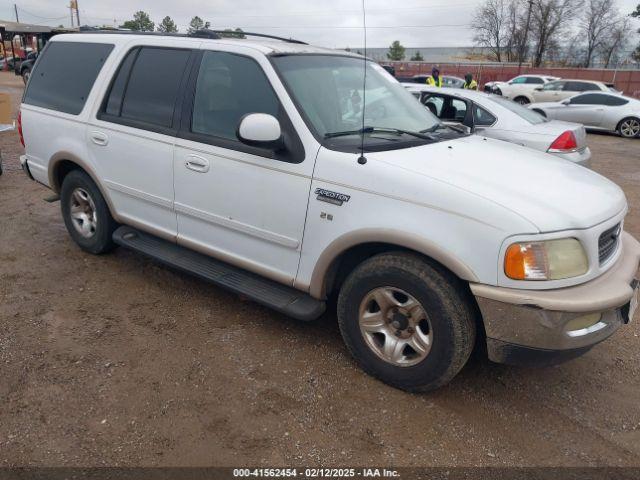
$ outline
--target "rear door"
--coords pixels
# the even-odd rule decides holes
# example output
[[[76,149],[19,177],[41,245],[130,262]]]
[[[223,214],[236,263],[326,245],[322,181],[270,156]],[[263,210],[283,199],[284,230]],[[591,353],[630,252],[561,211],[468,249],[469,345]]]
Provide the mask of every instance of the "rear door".
[[[129,223],[166,238],[174,239],[177,232],[176,216],[173,207],[173,147],[178,127],[177,105],[185,85],[187,68],[195,53],[181,41],[180,47],[168,46],[134,45],[130,47],[114,76],[103,102],[89,126],[87,132],[87,143],[101,179],[108,190],[111,200],[118,215]]]
[[[207,50],[193,67],[179,137],[176,143],[174,160],[175,182],[175,205],[178,223],[178,243],[203,252],[281,282],[292,284],[298,269],[314,160],[317,150],[306,152],[283,104],[288,98],[273,69],[264,56],[253,57],[239,52]],[[241,119],[249,113],[265,113],[275,116],[280,121],[287,149],[277,152],[245,145],[238,140],[236,133]]]

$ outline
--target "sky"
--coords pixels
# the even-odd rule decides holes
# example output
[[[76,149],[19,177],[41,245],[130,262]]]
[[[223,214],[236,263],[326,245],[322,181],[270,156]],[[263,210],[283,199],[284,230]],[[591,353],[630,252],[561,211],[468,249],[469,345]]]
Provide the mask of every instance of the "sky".
[[[240,27],[247,31],[260,32],[300,39],[312,44],[333,48],[360,48],[364,45],[362,0],[109,0],[78,0],[82,25],[118,25],[132,17],[135,10],[147,11],[154,22],[158,23],[168,14],[177,24],[180,31],[185,31],[191,18],[196,15],[211,22],[213,28],[231,28]],[[483,0],[364,0],[366,8],[367,47],[386,47],[398,39],[406,47],[456,47],[473,45],[471,23],[474,10]],[[20,21],[53,26],[70,25],[69,0],[16,0]],[[1,0],[0,5],[0,20],[16,20],[12,0]],[[640,0],[617,0],[621,10],[630,13]],[[635,28],[640,27],[640,22],[634,22]]]

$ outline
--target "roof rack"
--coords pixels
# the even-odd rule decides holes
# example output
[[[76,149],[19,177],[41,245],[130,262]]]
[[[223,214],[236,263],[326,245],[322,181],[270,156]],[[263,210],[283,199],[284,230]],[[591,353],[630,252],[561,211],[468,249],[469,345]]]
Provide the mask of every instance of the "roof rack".
[[[274,39],[290,43],[307,45],[307,43],[299,40],[266,34],[250,32],[229,30],[222,30],[200,29],[191,34],[170,33],[153,31],[147,32],[118,29],[94,29],[90,27],[80,27],[80,33],[105,34],[139,35],[158,36],[184,37],[193,38],[219,39],[224,38],[240,38],[239,35]]]
[[[299,40],[266,34],[242,31],[226,30],[221,30],[201,29],[192,34],[191,36],[209,38],[215,38],[211,36],[205,37],[205,35],[214,35],[218,38],[228,37],[229,38],[242,38],[239,36],[249,36],[273,39],[291,43],[307,45],[306,42]]]

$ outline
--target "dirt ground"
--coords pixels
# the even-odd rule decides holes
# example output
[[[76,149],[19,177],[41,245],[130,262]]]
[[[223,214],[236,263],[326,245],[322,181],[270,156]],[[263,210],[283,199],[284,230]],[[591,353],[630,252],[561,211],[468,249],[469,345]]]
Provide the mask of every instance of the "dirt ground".
[[[535,369],[505,367],[475,357],[450,385],[432,394],[413,395],[385,386],[360,371],[344,349],[333,313],[310,325],[297,322],[122,249],[100,258],[80,252],[67,235],[57,204],[43,202],[49,191],[26,178],[17,165],[22,150],[16,133],[0,134],[0,148],[5,159],[5,173],[0,179],[0,466],[261,466],[372,466],[640,466],[640,318],[581,358],[556,367]],[[625,140],[609,135],[588,135],[596,170],[622,186],[631,205],[625,228],[640,238],[640,140]],[[0,72],[0,91],[11,92],[17,106],[22,90],[21,79]]]

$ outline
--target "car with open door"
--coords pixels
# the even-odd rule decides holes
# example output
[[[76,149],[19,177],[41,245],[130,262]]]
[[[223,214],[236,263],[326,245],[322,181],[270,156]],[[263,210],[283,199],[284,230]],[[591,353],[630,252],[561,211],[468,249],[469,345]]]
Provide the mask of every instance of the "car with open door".
[[[549,119],[568,121],[582,124],[589,130],[617,133],[621,136],[627,138],[640,138],[640,100],[618,94],[600,91],[602,92],[591,92],[580,94],[558,102],[551,102],[537,103],[527,106],[532,110],[539,113]]]
[[[503,97],[469,90],[439,89],[427,86],[418,86],[411,84],[403,84],[424,105],[443,122],[464,125],[480,135],[506,141],[551,154],[584,166],[590,167],[591,152],[586,143],[586,133],[584,127],[579,124],[546,119],[545,117]]]
[[[590,170],[534,150],[449,127],[418,102],[380,65],[360,55],[309,46],[299,41],[243,32],[244,38],[223,38],[224,32],[204,30],[191,35],[146,35],[106,32],[66,34],[53,37],[40,55],[26,89],[17,122],[25,152],[20,160],[27,175],[58,193],[62,217],[72,240],[86,253],[105,254],[120,245],[302,321],[314,321],[331,305],[347,349],[363,370],[391,385],[411,391],[433,390],[447,383],[463,368],[477,344],[494,361],[514,364],[559,362],[582,354],[632,320],[637,305],[640,244],[622,229],[629,206],[620,187]],[[289,340],[272,338],[276,351]]]

